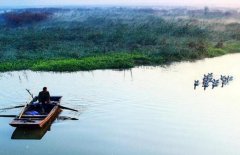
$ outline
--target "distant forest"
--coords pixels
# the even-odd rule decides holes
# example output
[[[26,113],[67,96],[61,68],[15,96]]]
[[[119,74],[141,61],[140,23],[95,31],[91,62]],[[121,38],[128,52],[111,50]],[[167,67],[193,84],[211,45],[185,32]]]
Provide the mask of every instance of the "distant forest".
[[[88,7],[90,8],[53,8],[1,10],[0,19],[0,60],[5,61],[17,60],[24,59],[29,60],[67,58],[79,58],[106,54],[123,53],[139,53],[147,55],[151,57],[163,57],[165,61],[193,60],[207,57],[211,57],[233,52],[240,52],[240,47],[239,43],[240,37],[240,14],[238,10],[230,9],[220,10],[222,9],[213,9],[206,7],[201,9],[183,8],[124,8],[120,7],[106,8]]]

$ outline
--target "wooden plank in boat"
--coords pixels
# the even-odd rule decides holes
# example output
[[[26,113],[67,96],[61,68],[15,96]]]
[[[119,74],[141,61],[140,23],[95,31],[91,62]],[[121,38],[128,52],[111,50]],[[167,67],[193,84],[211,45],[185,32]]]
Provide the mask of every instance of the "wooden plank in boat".
[[[27,118],[25,117],[30,118],[37,118],[38,117],[43,118],[49,116],[47,115],[22,115],[21,119],[22,118]]]

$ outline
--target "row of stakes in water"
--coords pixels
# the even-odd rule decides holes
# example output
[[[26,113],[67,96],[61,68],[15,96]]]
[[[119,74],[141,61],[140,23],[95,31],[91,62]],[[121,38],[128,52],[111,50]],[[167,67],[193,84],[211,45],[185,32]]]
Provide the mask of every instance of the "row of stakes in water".
[[[223,87],[228,84],[229,84],[229,82],[233,80],[233,76],[229,76],[229,75],[227,76],[221,75],[220,79],[214,79],[213,77],[213,73],[207,73],[209,74],[204,74],[204,76],[202,80],[202,86],[204,89],[205,91],[208,86],[209,88],[210,83],[212,87],[213,90],[216,87],[218,87],[221,81],[221,87]],[[194,89],[196,89],[196,87],[200,85],[200,81],[199,80],[195,80],[194,83]]]

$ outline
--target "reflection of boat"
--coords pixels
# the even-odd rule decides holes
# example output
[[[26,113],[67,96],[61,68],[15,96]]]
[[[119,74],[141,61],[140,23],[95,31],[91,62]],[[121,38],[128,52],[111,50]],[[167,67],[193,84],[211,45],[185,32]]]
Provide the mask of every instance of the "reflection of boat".
[[[45,104],[44,107],[42,105],[38,104],[34,104],[34,100],[28,105],[25,106],[21,114],[10,123],[10,125],[14,127],[33,128],[42,128],[46,123],[51,122],[55,119],[62,110],[61,109],[59,106],[60,106],[61,96],[53,96],[49,99],[51,100],[51,104]],[[43,108],[45,113],[46,114],[42,114]]]
[[[34,129],[26,128],[16,128],[13,133],[11,139],[18,139],[35,140],[41,140],[44,135],[45,135],[47,131],[50,131],[51,123],[53,122],[48,122],[48,123],[43,126],[45,127],[39,128],[32,128]]]

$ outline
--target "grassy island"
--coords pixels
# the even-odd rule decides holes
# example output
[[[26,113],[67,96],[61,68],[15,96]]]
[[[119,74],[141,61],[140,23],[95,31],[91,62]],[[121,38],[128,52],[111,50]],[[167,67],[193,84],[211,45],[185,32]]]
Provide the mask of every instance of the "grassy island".
[[[210,57],[220,56],[229,53],[233,53],[240,52],[240,14],[237,10],[231,9],[214,9],[204,8],[199,10],[188,8],[171,8],[167,9],[161,8],[99,8],[53,8],[31,9],[22,9],[2,10],[0,16],[0,72],[8,71],[29,69],[36,71],[73,71],[103,69],[126,69],[142,65],[160,65],[177,61],[195,60]]]

